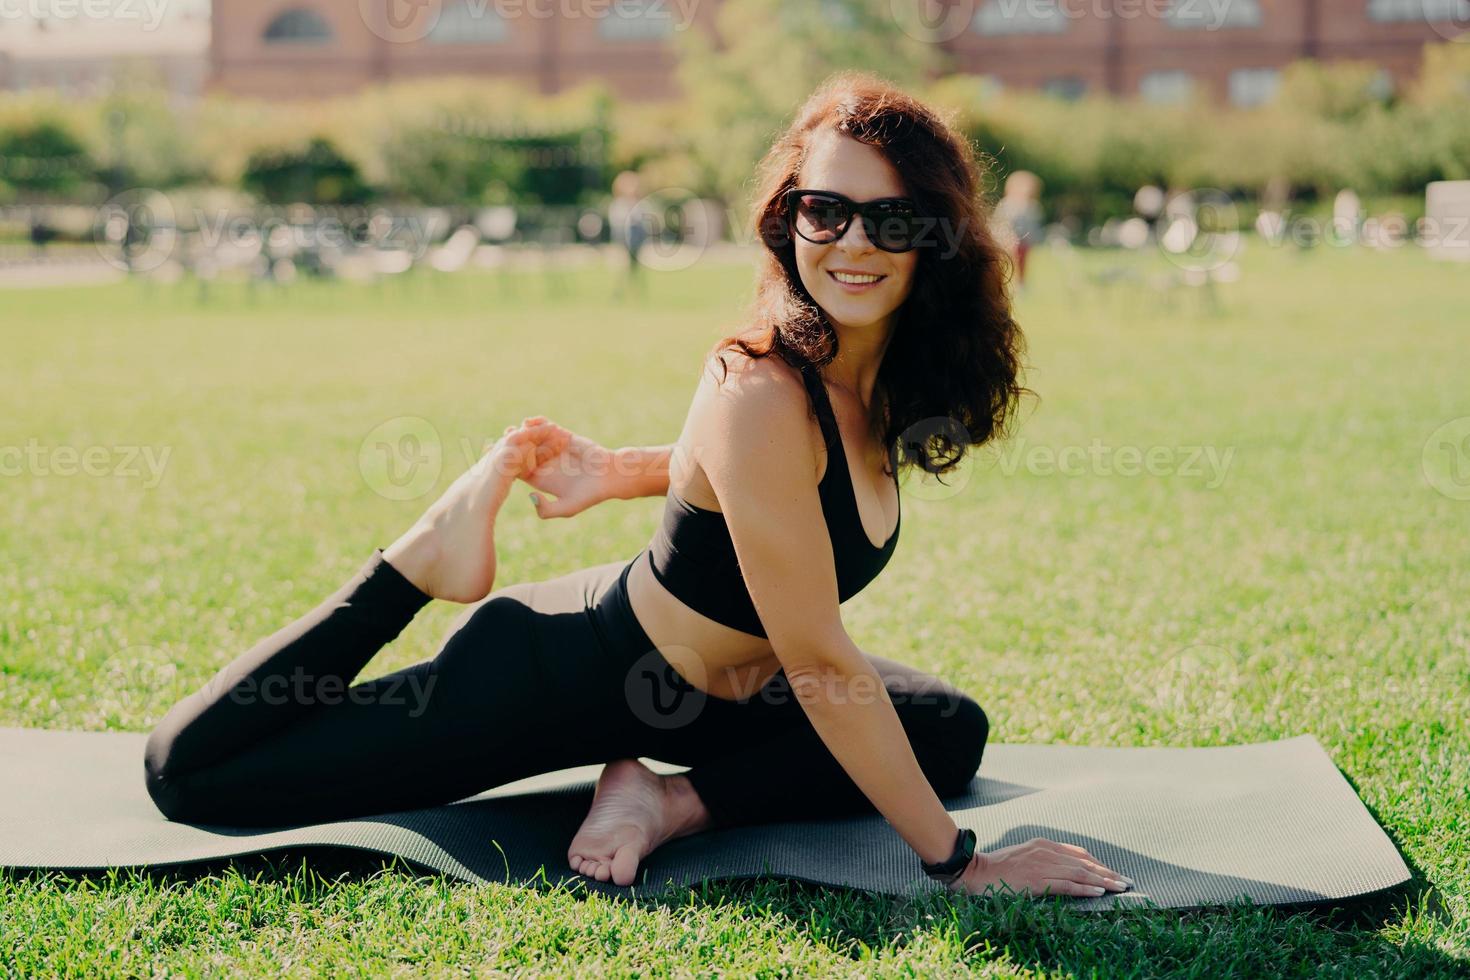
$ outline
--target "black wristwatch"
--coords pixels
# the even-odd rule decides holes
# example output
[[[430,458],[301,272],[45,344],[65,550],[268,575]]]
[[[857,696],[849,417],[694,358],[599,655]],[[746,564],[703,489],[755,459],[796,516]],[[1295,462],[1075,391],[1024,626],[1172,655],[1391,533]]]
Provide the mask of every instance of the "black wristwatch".
[[[957,836],[954,851],[950,857],[940,862],[935,863],[921,862],[921,866],[925,874],[935,880],[945,884],[950,884],[959,878],[970,864],[976,848],[977,837],[974,831],[969,829],[961,829]]]

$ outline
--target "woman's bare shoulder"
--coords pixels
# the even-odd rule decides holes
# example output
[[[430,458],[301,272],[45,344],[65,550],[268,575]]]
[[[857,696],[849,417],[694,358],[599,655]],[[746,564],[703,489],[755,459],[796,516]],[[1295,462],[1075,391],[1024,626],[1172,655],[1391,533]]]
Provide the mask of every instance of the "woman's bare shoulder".
[[[735,402],[745,401],[742,396],[757,396],[766,401],[789,407],[806,399],[805,389],[799,370],[777,355],[753,356],[746,354],[738,348],[731,347],[706,355],[700,388],[708,384],[711,390],[722,393]]]
[[[800,441],[815,461],[816,443],[806,430],[809,401],[799,370],[777,356],[752,357],[734,349],[721,352],[729,369],[722,368],[716,355],[712,353],[706,359],[704,372],[690,412],[691,432],[696,438],[695,452],[702,465],[710,460],[705,451],[712,450],[723,457],[729,450],[738,454],[756,442],[774,439],[779,443],[789,442],[795,432],[807,437]]]

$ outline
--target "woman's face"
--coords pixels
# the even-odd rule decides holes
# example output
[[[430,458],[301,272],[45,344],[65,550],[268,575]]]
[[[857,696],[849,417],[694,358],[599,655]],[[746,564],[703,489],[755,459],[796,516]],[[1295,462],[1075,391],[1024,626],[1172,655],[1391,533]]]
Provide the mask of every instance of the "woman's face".
[[[797,267],[804,286],[835,326],[864,332],[887,330],[893,314],[909,295],[918,258],[917,249],[895,254],[877,248],[868,238],[861,219],[855,217],[840,239],[826,244],[815,244],[793,234]],[[861,204],[879,198],[902,197],[908,194],[898,173],[876,148],[832,130],[818,136],[803,166],[797,184],[803,189],[833,191]],[[838,279],[852,277],[880,277],[875,281],[847,284]]]

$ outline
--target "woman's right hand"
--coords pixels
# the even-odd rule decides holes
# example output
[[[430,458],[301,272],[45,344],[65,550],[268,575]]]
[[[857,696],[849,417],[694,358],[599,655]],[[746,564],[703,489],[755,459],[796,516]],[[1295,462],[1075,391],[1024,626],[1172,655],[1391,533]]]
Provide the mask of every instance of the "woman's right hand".
[[[1017,893],[1034,895],[1057,894],[1084,897],[1098,897],[1109,891],[1126,891],[1133,883],[1099,862],[1083,848],[1036,837],[1023,843],[1000,848],[987,853],[977,851],[968,868],[950,888],[980,895],[992,887],[998,892],[1006,885]]]
[[[523,425],[531,428],[540,442],[554,446],[554,454],[538,453],[537,467],[519,476],[540,492],[531,498],[537,513],[543,519],[573,516],[596,504],[614,496],[615,486],[611,451],[592,440],[572,432],[543,416],[526,417]]]

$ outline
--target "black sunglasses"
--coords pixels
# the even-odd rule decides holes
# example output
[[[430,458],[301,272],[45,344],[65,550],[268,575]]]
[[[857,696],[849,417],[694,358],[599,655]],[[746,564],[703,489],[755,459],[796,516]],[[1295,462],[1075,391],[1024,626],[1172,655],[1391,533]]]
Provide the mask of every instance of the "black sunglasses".
[[[792,189],[785,194],[790,224],[801,238],[815,244],[829,244],[839,240],[846,232],[854,216],[861,216],[867,237],[878,248],[888,252],[899,253],[911,250],[921,243],[922,236],[934,223],[920,216],[913,201],[903,197],[882,198],[860,203],[836,192],[810,189]]]

